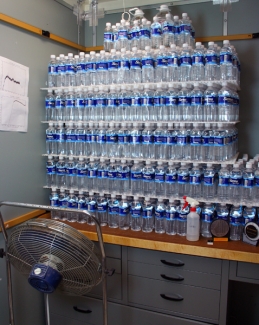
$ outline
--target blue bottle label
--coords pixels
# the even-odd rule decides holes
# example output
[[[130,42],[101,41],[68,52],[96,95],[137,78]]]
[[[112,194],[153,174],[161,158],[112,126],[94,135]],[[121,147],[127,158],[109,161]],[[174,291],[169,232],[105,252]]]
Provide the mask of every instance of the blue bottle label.
[[[108,63],[106,62],[98,62],[96,65],[96,70],[99,71],[107,71],[108,69]]]
[[[190,180],[190,184],[196,185],[200,185],[201,183],[201,177],[202,176],[198,175],[193,176],[195,175],[190,175],[189,182]]]
[[[116,135],[107,135],[106,138],[106,142],[109,143],[117,143],[118,139],[118,136]]]
[[[77,173],[77,169],[74,167],[70,168],[72,167],[68,167],[67,169],[66,167],[66,174],[69,176],[75,176]]]
[[[190,105],[191,103],[191,97],[187,96],[180,96],[182,97],[178,97],[178,105]]]
[[[255,186],[259,187],[259,177],[255,177],[255,181],[254,179],[255,183]]]
[[[166,211],[166,219],[169,220],[175,220],[177,216],[176,212],[170,212]]]
[[[110,41],[111,43],[113,40],[113,33],[111,32],[105,32],[104,35],[104,42]]]
[[[165,57],[161,57],[163,58],[157,58],[157,67],[164,67],[168,65],[168,59]]]
[[[45,100],[45,108],[50,109],[50,108],[54,108],[55,106],[55,100],[53,99],[48,99],[50,100]]]
[[[153,144],[154,142],[154,136],[152,135],[145,135],[143,136],[142,137],[142,144]]]
[[[152,36],[156,36],[154,35],[159,36],[163,33],[162,32],[161,28],[152,28],[151,33]]]
[[[97,208],[98,213],[106,213],[108,209],[108,206],[106,202],[106,204],[104,203],[100,204],[99,205],[98,203]]]
[[[153,97],[143,97],[142,100],[142,105],[145,106],[153,106],[154,102]]]
[[[209,222],[209,223],[213,221],[213,213],[202,213],[202,221]]]
[[[131,105],[134,106],[141,106],[141,97],[135,97],[131,99]]]
[[[117,99],[115,98],[108,98],[107,101],[107,106],[117,106]]]
[[[85,105],[85,100],[80,98],[81,99],[76,99],[75,102],[75,106],[79,108],[83,108]]]
[[[201,140],[201,136],[190,136],[190,144],[193,146],[200,146],[202,144]]]
[[[92,213],[96,212],[96,208],[97,208],[95,203],[89,203],[88,202],[87,207],[88,212],[92,212]]]
[[[47,133],[46,136],[46,141],[54,141],[56,139],[55,134],[51,133]]]
[[[107,176],[109,179],[116,179],[117,173],[116,171],[108,171]]]
[[[129,60],[122,59],[120,62],[119,68],[120,66],[120,68],[129,69],[130,68],[130,64]]]
[[[218,105],[218,98],[217,96],[213,96],[205,95],[204,98],[204,105]]]
[[[161,135],[155,135],[154,138],[154,143],[157,145],[162,144],[166,144],[166,137]]]
[[[153,210],[143,210],[142,213],[142,217],[145,218],[152,218],[153,216]]]
[[[243,187],[248,188],[253,188],[254,186],[254,179],[244,179],[243,182]]]
[[[114,215],[114,214],[118,214],[119,210],[119,207],[117,206],[109,206],[108,209],[108,213]]]
[[[114,61],[116,60],[108,62],[108,70],[114,70],[118,69],[119,63],[119,61]]]
[[[193,55],[192,58],[192,63],[193,65],[198,64],[204,65],[204,57],[201,55]]]
[[[165,175],[165,182],[168,183],[176,183],[177,181],[177,174],[173,175]]]
[[[220,176],[219,179],[218,187],[219,186],[229,186],[229,177]]]
[[[76,68],[77,72],[85,72],[85,63],[81,63],[77,64]]]
[[[139,37],[139,30],[138,32],[134,32],[134,31],[130,33],[131,37],[131,40],[136,39],[140,38]]]
[[[141,69],[141,59],[131,59],[130,62],[130,66],[132,70],[132,68],[137,69]]]
[[[127,30],[120,30],[118,33],[118,39],[128,39],[128,35]]]
[[[96,169],[92,170],[94,169],[88,169],[87,174],[88,178],[96,178],[97,176],[97,170]]]
[[[97,135],[97,142],[102,144],[105,143],[106,143],[106,136],[104,135]]]
[[[108,177],[108,171],[106,170],[98,170],[97,175],[98,178],[100,178],[104,179]]]
[[[203,97],[201,96],[194,96],[196,97],[191,97],[191,105],[202,105],[203,103]]]
[[[53,207],[59,207],[59,202],[58,198],[54,199],[54,198],[50,200],[50,205]]]
[[[77,202],[75,201],[73,202],[68,202],[68,203],[67,207],[71,209],[77,209]]]
[[[168,60],[168,66],[178,66],[179,64],[179,62],[178,57],[169,57]]]
[[[107,99],[105,98],[100,98],[96,99],[96,106],[107,106]]]
[[[119,211],[119,215],[123,217],[124,217],[125,215],[126,217],[129,212],[129,207],[127,207],[121,208],[120,206]]]
[[[176,96],[166,96],[165,99],[165,105],[168,106],[174,105],[178,105],[178,97]]]
[[[146,29],[141,29],[140,32],[140,37],[150,38],[150,30]]]
[[[142,172],[131,172],[131,180],[136,181],[134,180],[140,181],[138,180],[142,180]]]
[[[187,136],[177,135],[177,144],[180,145],[186,145],[188,142],[188,137]]]
[[[155,174],[153,173],[143,173],[143,174],[142,178],[143,182],[153,182],[155,177]]]
[[[236,217],[230,216],[230,224],[235,225],[239,225],[243,224],[243,218],[242,216],[238,217],[234,216]]]
[[[228,53],[221,53],[220,56],[220,64],[227,63],[232,63],[232,54]]]
[[[218,62],[218,60],[217,55],[208,55],[208,53],[205,57],[205,63],[208,64],[217,64]]]
[[[214,176],[204,176],[204,180],[203,178],[204,184],[206,186],[212,186],[214,183]]]
[[[154,179],[156,183],[164,183],[165,181],[165,176],[166,175],[162,174],[155,173],[155,175]]]
[[[58,75],[59,74],[64,74],[66,69],[65,65],[59,65],[57,68]]]
[[[214,139],[214,145],[217,146],[224,146],[225,143],[224,138],[225,137],[219,137],[215,136]]]
[[[179,60],[180,67],[182,65],[192,65],[192,58],[189,56],[181,56]]]
[[[218,105],[233,105],[233,103],[234,101],[232,97],[228,96],[219,95],[218,100]]]
[[[117,179],[122,180],[128,180],[129,178],[129,172],[121,171],[117,171]]]
[[[76,135],[74,134],[67,134],[66,137],[66,141],[69,142],[75,142],[76,140]]]
[[[96,67],[95,63],[86,63],[85,66],[86,71],[88,72],[95,71]]]
[[[165,217],[165,211],[161,210],[163,211],[158,210],[155,210],[155,218],[160,219],[166,218]]]
[[[55,103],[55,107],[57,108],[61,108],[65,107],[65,100],[63,99],[56,99]]]
[[[55,138],[57,142],[64,142],[65,140],[65,134],[63,133],[56,133]]]
[[[142,213],[142,209],[140,208],[133,208],[130,210],[131,216],[136,218],[141,217]]]
[[[142,143],[142,136],[140,135],[132,135],[131,138],[131,143],[135,144],[139,144]]]
[[[76,141],[79,142],[85,142],[86,140],[86,135],[84,134],[76,134]]]
[[[177,139],[176,136],[172,135],[168,135],[166,138],[166,144],[169,145],[175,145],[177,143]]]
[[[65,106],[69,108],[71,108],[75,107],[75,99],[66,99],[66,101]]]
[[[66,67],[66,72],[73,73],[75,72],[75,66],[72,64],[67,64]]]
[[[178,175],[178,183],[180,184],[184,184],[189,183],[189,175]]]
[[[127,143],[131,142],[130,141],[130,136],[128,135],[118,135],[118,143],[122,144]]]
[[[55,174],[56,172],[56,167],[54,166],[50,166],[52,167],[47,167],[46,170],[47,174]]]
[[[163,34],[169,33],[173,34],[175,31],[175,29],[173,25],[164,25],[163,28]]]
[[[49,65],[48,68],[48,73],[50,74],[54,74],[58,71],[57,70],[55,65]]]
[[[146,59],[142,59],[142,68],[150,67],[154,67],[154,60],[151,58],[144,58]]]
[[[83,177],[87,176],[87,169],[78,169],[77,172],[78,177]]]

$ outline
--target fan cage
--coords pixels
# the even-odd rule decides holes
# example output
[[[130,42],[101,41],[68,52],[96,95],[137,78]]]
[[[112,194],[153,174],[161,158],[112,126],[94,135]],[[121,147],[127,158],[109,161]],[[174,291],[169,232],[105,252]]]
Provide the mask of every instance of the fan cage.
[[[103,274],[101,264],[100,252],[94,243],[85,236],[70,226],[61,222],[49,219],[39,219],[27,221],[15,227],[8,238],[7,247],[7,256],[13,266],[24,275],[28,276],[33,266],[37,263],[41,263],[56,268],[62,276],[58,289],[68,294],[75,295],[84,295],[101,282],[103,278]]]

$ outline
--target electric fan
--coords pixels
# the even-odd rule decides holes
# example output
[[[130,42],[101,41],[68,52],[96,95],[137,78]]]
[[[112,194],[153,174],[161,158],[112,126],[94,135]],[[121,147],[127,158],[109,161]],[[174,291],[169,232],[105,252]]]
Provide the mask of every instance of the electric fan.
[[[32,219],[21,224],[15,227],[8,237],[0,211],[0,223],[3,233],[6,245],[6,250],[1,255],[6,255],[9,304],[9,310],[11,325],[14,325],[14,321],[12,297],[11,270],[10,262],[20,273],[28,276],[28,282],[36,289],[47,294],[54,292],[56,288],[68,294],[75,295],[84,295],[103,280],[103,309],[104,325],[107,325],[107,299],[106,274],[113,274],[113,270],[110,271],[106,270],[106,259],[103,244],[101,229],[98,220],[83,209],[82,212],[92,217],[96,225],[100,249],[98,249],[92,241],[75,229],[68,225],[51,219]],[[10,202],[1,202],[0,207],[3,205],[47,210],[59,210],[59,208],[48,206],[29,204]],[[49,324],[48,310],[48,306],[46,305],[47,324]],[[67,212],[73,212],[76,210],[70,209],[66,209]]]

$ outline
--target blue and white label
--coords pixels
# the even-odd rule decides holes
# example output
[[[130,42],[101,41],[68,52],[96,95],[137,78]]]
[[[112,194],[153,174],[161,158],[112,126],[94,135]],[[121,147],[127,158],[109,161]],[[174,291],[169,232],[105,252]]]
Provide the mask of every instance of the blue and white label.
[[[189,175],[178,175],[178,183],[181,184],[185,184],[189,183]]]
[[[201,175],[190,175],[190,176],[189,180],[190,184],[195,185],[200,185],[201,183]]]
[[[142,178],[143,182],[153,182],[155,177],[155,174],[153,173],[143,173],[143,177]]]
[[[207,186],[213,186],[214,182],[214,176],[204,176],[204,185]]]
[[[219,179],[218,187],[219,186],[229,186],[229,177],[220,176]]]
[[[142,180],[142,172],[131,172],[131,180],[134,181],[138,181]]]
[[[167,174],[166,176],[165,174],[165,181],[166,183],[170,183],[172,184],[177,182],[177,177],[178,179],[177,174],[171,175]]]

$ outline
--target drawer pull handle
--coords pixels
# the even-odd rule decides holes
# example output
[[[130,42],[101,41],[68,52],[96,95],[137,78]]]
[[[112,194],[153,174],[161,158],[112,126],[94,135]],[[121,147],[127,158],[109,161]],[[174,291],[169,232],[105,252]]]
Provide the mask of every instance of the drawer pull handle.
[[[162,263],[169,266],[174,266],[179,267],[184,266],[184,263],[182,261],[178,260],[176,260],[177,262],[176,263],[165,261],[167,260],[161,260]]]
[[[169,277],[164,274],[160,274],[161,277],[166,280],[173,281],[183,281],[184,279],[184,277],[183,277],[179,275],[178,275],[175,277]]]
[[[170,297],[164,294],[160,294],[160,296],[164,299],[172,301],[182,301],[184,298],[181,296],[177,294],[176,293],[175,297]]]
[[[78,312],[88,314],[92,313],[92,310],[79,308],[77,306],[73,306],[73,309]]]

